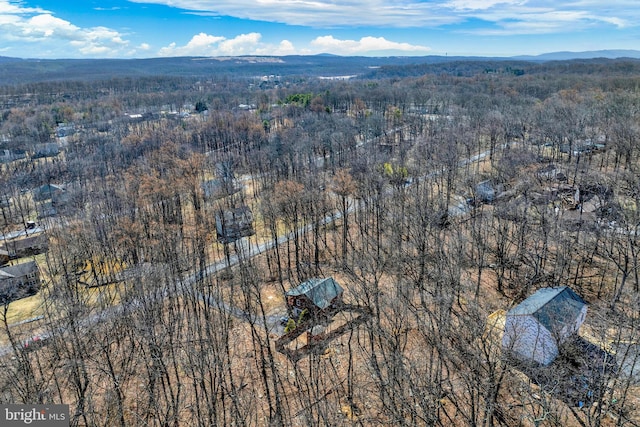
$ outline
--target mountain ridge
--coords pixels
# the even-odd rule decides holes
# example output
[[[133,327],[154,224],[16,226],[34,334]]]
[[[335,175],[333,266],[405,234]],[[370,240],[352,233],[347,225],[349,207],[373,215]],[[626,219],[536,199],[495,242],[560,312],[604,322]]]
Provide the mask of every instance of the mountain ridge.
[[[576,52],[572,51],[561,51],[544,53],[539,55],[524,55],[512,56],[511,59],[526,60],[542,60],[546,61],[559,60],[586,59],[596,59],[600,58],[613,59],[620,59],[625,58],[640,59],[640,50],[624,49],[607,49],[605,50],[581,51]]]
[[[483,55],[457,55],[453,56],[441,55],[408,56],[400,55],[378,56],[350,55],[341,55],[329,53],[322,53],[310,55],[249,55],[223,56],[227,59],[240,58],[264,57],[283,58],[300,58],[304,57],[313,58],[364,58],[375,59],[402,58],[411,59],[438,58],[454,60],[465,59],[471,60],[478,59],[484,60],[489,59],[500,60],[505,59],[528,60],[560,60],[583,59],[595,59],[599,58],[616,59],[627,58],[640,59],[640,50],[626,49],[606,49],[602,50],[578,51],[562,51],[548,52],[536,55],[491,56]],[[157,60],[168,60],[181,58],[200,59],[215,59],[224,57],[190,56],[160,57],[133,58],[28,58],[0,56],[0,62],[25,61],[53,62],[58,61],[134,61]]]
[[[582,52],[555,52],[534,56],[496,57],[431,55],[423,56],[390,56],[382,57],[321,55],[255,56],[138,58],[124,59],[26,59],[0,56],[0,85],[11,85],[38,82],[79,80],[88,81],[159,76],[204,78],[215,75],[225,75],[237,78],[251,78],[268,75],[285,76],[325,77],[350,75],[368,77],[393,77],[398,70],[404,68],[414,73],[422,74],[431,72],[438,73],[480,72],[486,69],[509,68],[520,68],[530,65],[556,61],[608,61],[617,59],[635,61],[640,60],[640,50],[605,50]]]

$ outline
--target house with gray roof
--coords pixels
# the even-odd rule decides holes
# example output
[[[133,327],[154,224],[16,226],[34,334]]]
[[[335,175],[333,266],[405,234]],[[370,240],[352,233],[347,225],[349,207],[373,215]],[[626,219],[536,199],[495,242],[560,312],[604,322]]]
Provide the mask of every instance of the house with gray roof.
[[[31,157],[34,159],[48,157],[55,157],[60,153],[60,149],[57,143],[53,142],[47,143],[41,143],[35,144],[33,153]]]
[[[341,302],[343,293],[343,289],[333,278],[313,278],[306,281],[285,293],[288,311],[290,315],[297,318],[303,310],[307,310],[310,315],[315,316],[322,315]]]
[[[13,150],[5,149],[0,149],[0,163],[8,163],[13,161],[22,159],[26,158],[26,152],[21,149],[11,149]]]
[[[21,258],[36,255],[48,251],[48,236],[43,232],[41,231],[36,234],[24,233],[25,237],[10,239],[5,238],[0,239],[0,259],[3,259],[5,254],[10,259]]]
[[[35,261],[28,262],[2,268],[0,268],[0,304],[6,304],[12,301],[26,297],[34,294],[39,290],[40,284],[40,271]]]
[[[506,315],[504,333],[502,339],[502,346],[504,350],[520,359],[537,362],[542,365],[549,365],[558,355],[560,345],[577,332],[585,319],[587,310],[587,303],[577,294],[566,286],[540,289],[519,304],[508,311]]]
[[[32,196],[35,202],[41,202],[49,200],[55,203],[56,202],[63,201],[66,197],[66,188],[64,185],[60,185],[48,183],[32,190]]]
[[[240,191],[241,189],[234,180],[222,179],[215,178],[201,183],[201,186],[205,199],[210,200],[216,200],[236,193]]]

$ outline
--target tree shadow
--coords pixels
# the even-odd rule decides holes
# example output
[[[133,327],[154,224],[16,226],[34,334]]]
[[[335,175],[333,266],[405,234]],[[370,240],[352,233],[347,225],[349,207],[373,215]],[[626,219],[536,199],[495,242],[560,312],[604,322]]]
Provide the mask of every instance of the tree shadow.
[[[578,407],[589,406],[601,399],[607,390],[608,384],[608,379],[618,371],[618,367],[615,356],[593,343],[575,334],[560,346],[558,357],[551,364],[544,366],[532,361],[526,361],[511,355],[505,355],[506,362],[525,374],[544,391],[572,407]]]
[[[276,350],[288,357],[291,361],[296,362],[312,353],[318,354],[323,352],[329,343],[347,332],[356,328],[361,324],[369,320],[372,314],[370,308],[346,304],[341,304],[322,319],[309,319],[299,324],[291,331],[280,337],[276,342]],[[332,327],[329,332],[314,333],[315,326],[322,326],[327,327],[332,324],[334,316],[340,312],[356,314],[357,316],[336,327]],[[307,344],[300,347],[291,348],[290,344],[306,332],[307,334]]]

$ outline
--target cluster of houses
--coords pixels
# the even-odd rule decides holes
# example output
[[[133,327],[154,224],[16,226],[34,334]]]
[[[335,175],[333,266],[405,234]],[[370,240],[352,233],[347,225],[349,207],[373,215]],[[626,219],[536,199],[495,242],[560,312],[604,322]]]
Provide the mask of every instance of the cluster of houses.
[[[74,124],[61,123],[56,127],[52,136],[56,138],[51,142],[38,143],[20,148],[0,148],[0,163],[7,163],[28,158],[35,159],[49,157],[54,157],[60,154],[62,148],[68,144],[68,137],[76,133],[76,128]],[[12,140],[6,135],[0,135],[0,145],[8,144]]]
[[[43,229],[39,227],[33,222],[29,221],[25,229],[0,236],[0,304],[7,304],[11,302],[34,294],[39,290],[40,282],[40,273],[37,263],[32,259],[25,261],[25,259],[44,252],[48,249],[48,239]]]
[[[560,377],[563,384],[556,390],[558,397],[580,407],[598,395],[602,395],[604,385],[592,380],[607,369],[615,369],[615,358],[600,348],[578,337],[578,332],[586,317],[588,305],[583,298],[567,286],[539,289],[507,312],[500,333],[502,355],[508,360],[520,363],[525,373],[535,381],[540,381],[540,373],[556,372],[555,381]],[[282,323],[288,325],[294,320],[294,330],[285,329],[285,333],[275,344],[280,352],[296,360],[344,332],[350,324],[328,334],[313,332],[321,325],[326,324],[340,310],[350,307],[343,302],[343,288],[331,277],[310,279],[289,290],[284,294],[288,316]],[[583,363],[570,362],[578,367],[556,368],[554,362],[567,359],[567,346],[577,342],[576,348]],[[307,345],[301,348],[291,349],[286,346],[306,331],[307,335]]]
[[[48,157],[56,157],[60,152],[60,145],[56,142],[51,142],[47,143],[40,143],[33,145],[32,150],[28,151],[24,149],[4,149],[0,150],[0,163],[8,163],[27,158],[27,155],[33,159]]]
[[[501,342],[503,352],[521,360],[530,361],[542,365],[549,365],[555,360],[563,343],[576,334],[585,320],[587,312],[587,303],[569,287],[550,287],[540,289],[507,312]],[[287,310],[290,317],[296,319],[303,313],[308,313],[309,317],[316,319],[329,314],[342,304],[344,289],[331,277],[325,278],[312,278],[287,291],[285,295]]]
[[[544,288],[540,289],[507,312],[501,344],[504,352],[521,360],[535,362],[541,365],[550,365],[558,356],[561,345],[578,332],[586,317],[587,303],[576,293],[567,286]],[[332,277],[325,278],[312,278],[285,292],[285,299],[288,313],[291,318],[296,319],[303,313],[307,313],[310,318],[317,318],[325,316],[341,304],[344,290]]]
[[[621,207],[613,196],[613,191],[607,184],[598,182],[596,177],[592,182],[585,180],[579,184],[570,182],[566,168],[554,163],[548,163],[538,168],[530,181],[521,181],[508,188],[494,180],[484,180],[474,185],[464,203],[457,202],[450,207],[450,214],[458,215],[470,212],[469,206],[493,205],[493,215],[500,218],[516,221],[533,216],[530,206],[547,206],[552,210],[560,228],[570,232],[580,230],[593,231],[604,226],[613,227],[619,218]],[[526,187],[526,195],[520,191],[522,187]]]
[[[42,233],[37,235],[24,237],[19,239],[4,241],[0,246],[0,288],[0,304],[7,304],[13,301],[35,294],[39,290],[40,284],[40,272],[37,263],[33,260],[22,262],[23,257],[29,256],[46,250],[47,246],[46,236]],[[13,262],[13,266],[8,264]]]

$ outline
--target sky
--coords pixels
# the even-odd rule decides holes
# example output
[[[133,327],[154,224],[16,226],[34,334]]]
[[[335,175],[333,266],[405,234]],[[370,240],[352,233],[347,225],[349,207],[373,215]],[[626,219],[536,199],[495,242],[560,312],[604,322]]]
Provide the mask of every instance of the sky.
[[[502,57],[564,51],[574,52],[609,49],[640,49],[640,3],[636,0],[118,0],[106,1],[78,0],[0,0],[0,56],[49,59],[66,58],[143,58],[179,56],[310,55],[325,53],[348,56],[416,56],[433,55]]]

